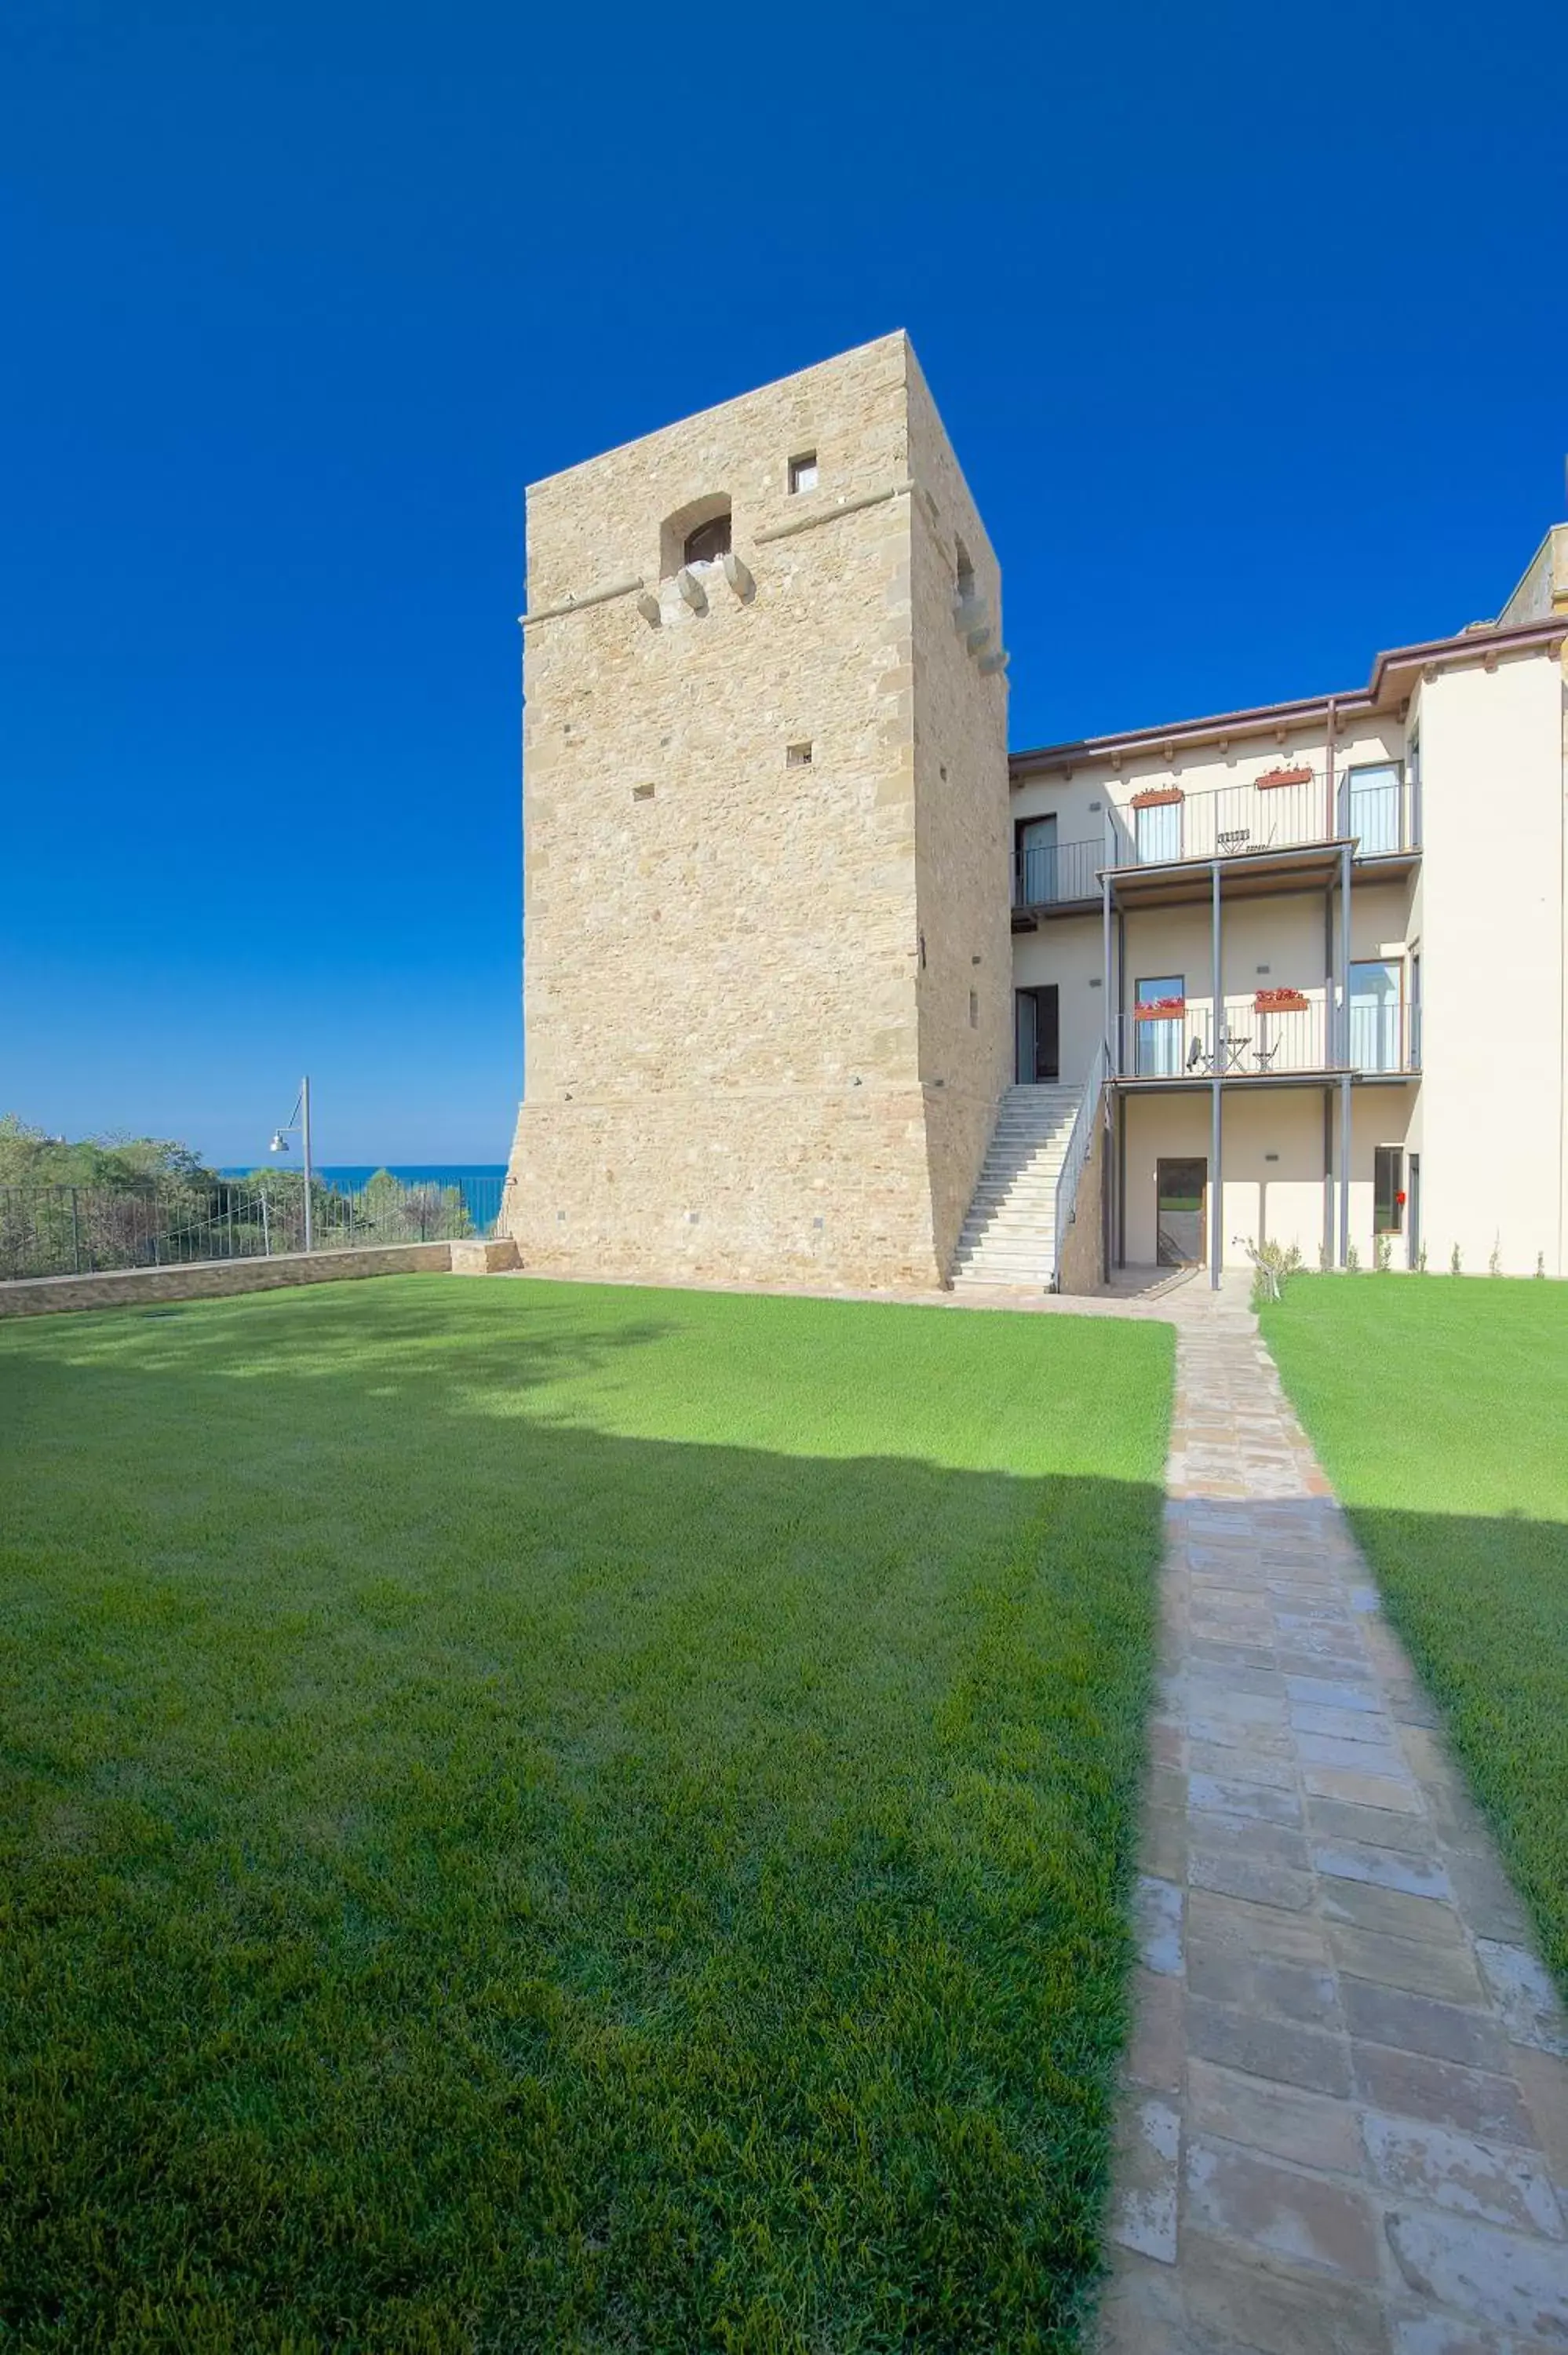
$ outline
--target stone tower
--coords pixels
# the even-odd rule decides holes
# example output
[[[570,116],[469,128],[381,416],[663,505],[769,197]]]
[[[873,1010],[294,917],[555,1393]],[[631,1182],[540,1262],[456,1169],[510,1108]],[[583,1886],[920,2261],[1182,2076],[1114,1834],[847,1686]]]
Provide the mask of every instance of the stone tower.
[[[944,1282],[1012,1064],[1008,775],[998,566],[906,336],[900,332],[591,460],[530,488],[524,658],[525,1093],[512,1154],[506,1219],[526,1266],[584,1273],[922,1285]]]

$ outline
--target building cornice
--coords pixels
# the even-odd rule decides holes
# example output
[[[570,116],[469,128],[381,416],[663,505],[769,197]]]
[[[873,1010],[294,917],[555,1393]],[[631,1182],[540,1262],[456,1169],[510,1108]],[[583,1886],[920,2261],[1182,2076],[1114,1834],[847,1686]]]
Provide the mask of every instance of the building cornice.
[[[1568,613],[1527,623],[1468,630],[1449,637],[1379,653],[1366,687],[1026,750],[1009,755],[1012,783],[1102,760],[1151,752],[1171,755],[1175,748],[1287,731],[1294,728],[1366,716],[1404,698],[1391,690],[1404,673],[1425,675],[1467,664],[1494,665],[1503,655],[1557,650],[1568,637]]]

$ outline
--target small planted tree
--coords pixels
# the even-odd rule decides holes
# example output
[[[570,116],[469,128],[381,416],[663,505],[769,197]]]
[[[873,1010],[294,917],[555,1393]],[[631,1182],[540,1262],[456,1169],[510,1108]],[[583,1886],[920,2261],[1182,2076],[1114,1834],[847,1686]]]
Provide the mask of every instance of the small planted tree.
[[[1281,1296],[1287,1279],[1301,1268],[1304,1255],[1294,1242],[1287,1247],[1268,1241],[1259,1246],[1250,1238],[1236,1238],[1254,1269],[1252,1305],[1255,1312],[1266,1302],[1277,1300]]]

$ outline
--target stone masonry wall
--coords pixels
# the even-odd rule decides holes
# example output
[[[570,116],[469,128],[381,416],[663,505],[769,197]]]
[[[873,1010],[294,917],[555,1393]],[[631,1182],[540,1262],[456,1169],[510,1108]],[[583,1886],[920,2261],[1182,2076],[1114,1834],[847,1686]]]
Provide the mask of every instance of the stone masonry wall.
[[[907,344],[897,334],[588,462],[530,490],[524,767],[526,1093],[514,1147],[507,1221],[529,1266],[567,1271],[928,1284],[945,1277],[1008,1074],[1011,1027],[1005,686],[980,674],[952,626],[958,539],[1001,625],[995,559]],[[673,578],[684,529],[726,498],[742,578],[704,569],[694,611]],[[815,488],[790,492],[790,460],[815,452]]]
[[[1104,1231],[1104,1188],[1108,1152],[1103,1103],[1097,1114],[1092,1144],[1079,1178],[1073,1219],[1060,1241],[1059,1290],[1065,1295],[1089,1295],[1100,1290],[1106,1274]]]
[[[808,1271],[855,1284],[936,1281],[919,1030],[906,339],[896,335],[599,458],[531,490],[524,785],[526,1093],[513,1154],[509,1225],[529,1266],[737,1277]],[[733,543],[754,587],[708,568],[694,613],[662,571],[675,519],[721,496],[732,501]],[[652,624],[632,591],[546,619],[541,609],[641,578],[659,608]],[[789,460],[816,452],[818,487],[790,494]]]
[[[917,922],[925,956],[918,978],[921,1077],[925,1091],[928,1166],[937,1258],[946,1277],[991,1135],[1001,1094],[1012,1074],[1013,1036],[1010,906],[1011,821],[1005,674],[982,674],[979,656],[1002,647],[1001,570],[912,350],[908,355],[911,473],[914,478],[912,543]],[[953,608],[960,543],[993,631],[984,648],[972,652],[954,623]]]
[[[925,1178],[923,1103],[920,1089],[872,1082],[842,1099],[818,1090],[728,1092],[723,1099],[683,1092],[652,1092],[634,1107],[600,1100],[556,1107],[519,1125],[519,1158],[534,1199],[515,1209],[511,1222],[528,1272],[665,1276],[684,1280],[790,1281],[931,1286],[935,1280]]]
[[[446,1272],[451,1265],[451,1244],[430,1242],[192,1263],[182,1266],[115,1271],[86,1275],[0,1283],[0,1318],[73,1311],[132,1306],[156,1302],[243,1294],[308,1284],[422,1272]]]

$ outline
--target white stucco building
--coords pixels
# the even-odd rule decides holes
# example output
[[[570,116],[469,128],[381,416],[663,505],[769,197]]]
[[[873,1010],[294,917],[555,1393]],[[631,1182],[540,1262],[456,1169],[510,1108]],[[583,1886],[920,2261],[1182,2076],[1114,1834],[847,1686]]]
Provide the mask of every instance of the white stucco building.
[[[1568,639],[1568,526],[1552,531],[1496,621],[1379,655],[1361,688],[1012,754],[1014,975],[1019,1082],[1077,1089],[1102,1147],[1092,1211],[1108,1265],[1236,1262],[1246,1241],[1295,1244],[1308,1263],[1428,1265],[1565,1273],[1565,643]],[[1002,1275],[1010,1256],[1001,1228],[973,1222],[972,1273]]]

